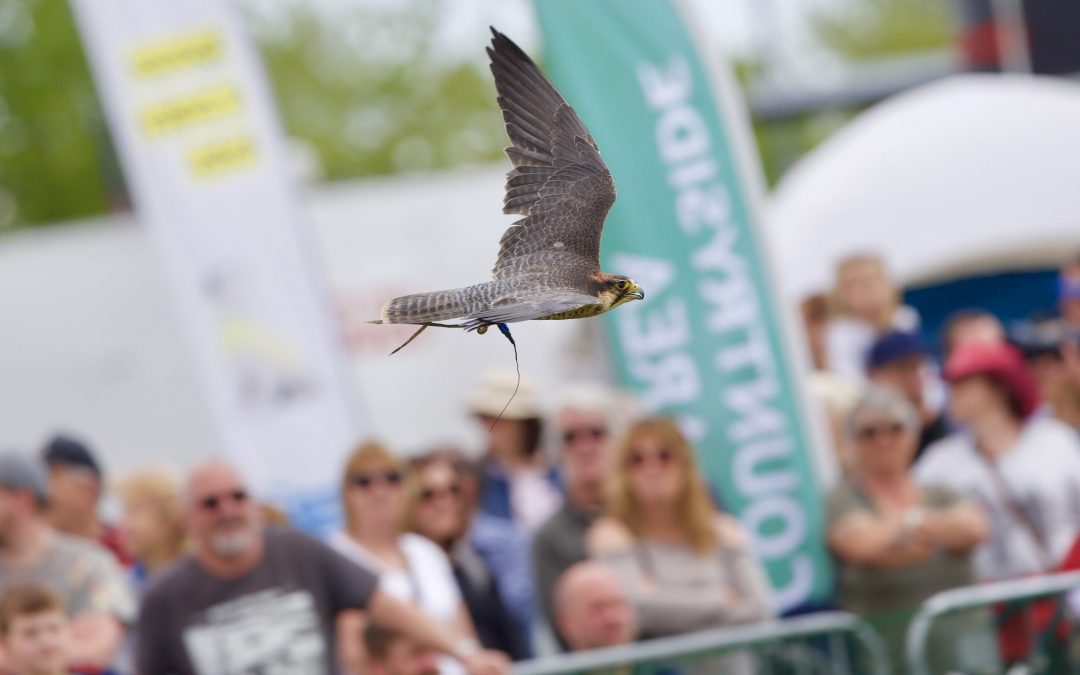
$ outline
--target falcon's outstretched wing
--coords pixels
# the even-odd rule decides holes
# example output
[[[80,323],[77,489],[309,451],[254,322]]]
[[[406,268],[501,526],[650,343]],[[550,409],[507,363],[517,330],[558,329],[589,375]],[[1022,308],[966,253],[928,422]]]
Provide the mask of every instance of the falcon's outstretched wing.
[[[530,58],[509,38],[492,28],[492,46],[487,49],[511,146],[505,151],[515,167],[508,175],[503,212],[526,215],[504,233],[493,273],[496,279],[515,276],[518,269],[534,262],[525,258],[535,253],[574,254],[599,266],[599,246],[603,223],[615,199],[614,183],[594,141],[578,116]]]

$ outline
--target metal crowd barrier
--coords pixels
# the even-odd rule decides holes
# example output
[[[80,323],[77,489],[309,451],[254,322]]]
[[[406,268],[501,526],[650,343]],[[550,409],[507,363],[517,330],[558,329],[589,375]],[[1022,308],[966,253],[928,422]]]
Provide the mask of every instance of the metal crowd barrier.
[[[567,675],[583,673],[624,672],[631,667],[634,672],[657,673],[677,672],[712,673],[726,672],[715,663],[711,669],[707,660],[748,651],[757,659],[756,673],[782,673],[786,675],[831,674],[842,675],[856,673],[872,675],[889,675],[889,667],[883,643],[877,633],[867,624],[854,615],[843,612],[824,612],[790,619],[769,621],[734,627],[697,632],[668,638],[648,640],[628,645],[548,657],[515,664],[514,675]]]
[[[936,594],[924,602],[909,624],[906,640],[906,654],[910,675],[931,675],[928,652],[929,635],[935,621],[946,615],[969,609],[989,608],[1000,603],[1027,601],[1054,596],[1060,596],[1080,587],[1080,572],[1066,572],[1008,581],[991,583],[954,589]]]

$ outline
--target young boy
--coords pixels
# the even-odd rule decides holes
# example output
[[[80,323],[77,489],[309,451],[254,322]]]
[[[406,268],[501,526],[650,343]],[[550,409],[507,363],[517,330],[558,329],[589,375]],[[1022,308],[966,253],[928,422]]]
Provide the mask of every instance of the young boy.
[[[39,584],[25,583],[9,585],[0,597],[0,671],[14,675],[67,675],[68,645],[70,634],[69,621],[58,596],[47,587]]]
[[[368,662],[368,672],[372,675],[439,675],[439,652],[423,647],[401,634],[369,623],[364,632],[364,639]]]

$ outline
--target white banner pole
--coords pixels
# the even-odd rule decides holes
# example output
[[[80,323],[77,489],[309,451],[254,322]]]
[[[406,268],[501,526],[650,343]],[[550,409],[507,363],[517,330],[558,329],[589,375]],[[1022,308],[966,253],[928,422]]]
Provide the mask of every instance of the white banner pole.
[[[280,126],[258,59],[227,2],[220,0],[72,0],[73,7],[140,220],[151,229],[180,305],[182,319],[225,454],[236,462],[257,492],[285,507],[297,525],[319,531],[333,525],[337,517],[337,486],[342,457],[366,426],[346,383],[347,369],[338,329],[331,315],[328,297],[312,264],[313,251],[286,164]]]

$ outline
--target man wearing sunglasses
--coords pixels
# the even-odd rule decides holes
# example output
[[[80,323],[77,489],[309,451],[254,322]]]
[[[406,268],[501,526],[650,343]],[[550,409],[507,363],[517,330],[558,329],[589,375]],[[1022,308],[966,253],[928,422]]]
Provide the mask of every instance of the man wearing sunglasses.
[[[184,518],[193,553],[169,571],[145,593],[138,624],[137,670],[147,674],[245,675],[264,672],[338,673],[335,620],[345,610],[365,610],[374,622],[404,634],[418,643],[459,658],[470,674],[506,673],[508,663],[503,655],[483,649],[428,618],[413,606],[395,599],[377,588],[378,577],[297,530],[266,530],[261,523],[258,508],[237,471],[225,462],[213,461],[196,468],[190,475],[185,491]]]
[[[565,492],[563,505],[538,531],[533,541],[532,556],[538,598],[548,624],[555,627],[555,589],[559,578],[571,566],[587,558],[585,543],[586,532],[603,510],[606,477],[610,472],[613,456],[613,427],[620,417],[628,417],[625,411],[621,411],[617,394],[606,387],[594,384],[580,384],[568,389],[563,396],[556,425],[561,443],[560,460]],[[563,646],[568,647],[562,636],[558,636]]]

